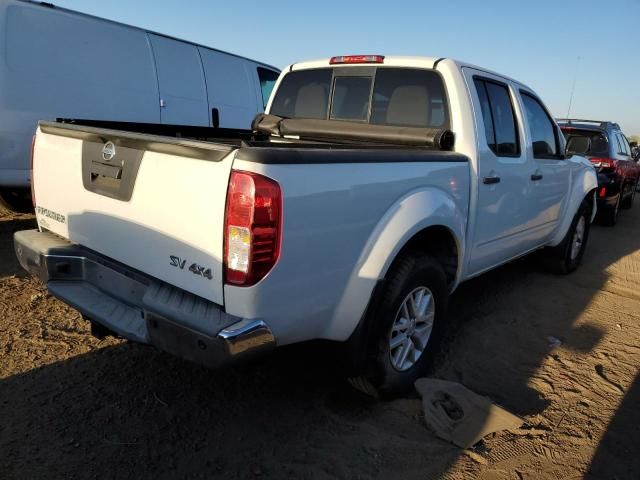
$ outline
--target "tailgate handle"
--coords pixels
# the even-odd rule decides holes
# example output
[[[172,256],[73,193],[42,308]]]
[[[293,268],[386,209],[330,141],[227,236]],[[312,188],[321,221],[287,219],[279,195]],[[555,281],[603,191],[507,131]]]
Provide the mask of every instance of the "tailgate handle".
[[[122,178],[122,167],[104,164],[99,162],[93,161],[91,165],[91,177],[93,181],[99,176],[107,177],[119,180]]]

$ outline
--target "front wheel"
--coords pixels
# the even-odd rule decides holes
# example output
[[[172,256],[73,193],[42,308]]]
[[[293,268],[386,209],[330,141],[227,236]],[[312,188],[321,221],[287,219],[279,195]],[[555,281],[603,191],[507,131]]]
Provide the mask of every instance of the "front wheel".
[[[366,393],[378,397],[388,398],[400,395],[410,390],[416,380],[424,374],[437,350],[447,308],[448,298],[448,289],[445,274],[440,264],[432,257],[415,253],[405,255],[395,263],[387,277],[386,283],[379,295],[376,311],[371,313],[365,321],[372,322],[369,331],[372,336],[359,348],[367,348],[365,371],[361,376],[349,380],[353,386]]]
[[[583,201],[573,220],[568,232],[562,242],[557,247],[549,247],[543,250],[543,254],[551,270],[557,273],[566,274],[573,272],[579,265],[582,259],[587,243],[590,229],[591,213],[591,207],[587,202]]]

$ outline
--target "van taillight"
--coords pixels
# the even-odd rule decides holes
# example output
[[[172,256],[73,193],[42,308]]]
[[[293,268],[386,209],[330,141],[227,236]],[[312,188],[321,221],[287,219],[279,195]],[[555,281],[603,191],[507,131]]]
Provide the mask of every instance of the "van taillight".
[[[255,173],[242,171],[232,171],[228,190],[225,215],[224,240],[224,262],[225,282],[233,285],[244,286],[253,285],[266,276],[276,263],[279,257],[282,227],[282,196],[280,186],[273,180]]]
[[[30,182],[31,192],[32,204],[35,209],[36,206],[35,188],[34,183],[34,151],[35,147],[36,135],[35,134],[32,138],[31,152],[30,165]]]

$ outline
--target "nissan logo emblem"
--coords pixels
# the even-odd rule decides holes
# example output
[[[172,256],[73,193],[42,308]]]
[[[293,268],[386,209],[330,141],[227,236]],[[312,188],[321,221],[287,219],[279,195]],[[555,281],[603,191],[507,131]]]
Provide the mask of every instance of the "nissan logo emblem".
[[[113,142],[109,141],[109,142],[105,143],[102,150],[102,156],[105,161],[109,161],[115,157],[116,153],[115,144],[114,146]]]

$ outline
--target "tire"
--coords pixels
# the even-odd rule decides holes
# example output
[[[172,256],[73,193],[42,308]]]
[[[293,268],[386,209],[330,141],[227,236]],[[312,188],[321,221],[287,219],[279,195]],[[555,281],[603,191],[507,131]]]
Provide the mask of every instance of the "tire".
[[[584,254],[588,240],[590,228],[591,212],[591,206],[584,200],[574,218],[568,232],[563,240],[558,246],[545,248],[543,251],[544,258],[548,266],[553,272],[561,274],[568,274],[576,270],[580,263]]]
[[[637,189],[637,181],[633,186],[631,190],[631,193],[621,202],[620,207],[623,209],[627,210],[632,209],[635,196]]]
[[[611,207],[603,208],[600,217],[601,222],[603,225],[612,227],[616,225],[618,218],[619,210],[622,202],[621,201],[622,193],[619,193],[617,201],[615,205]]]
[[[34,211],[31,198],[30,190],[25,188],[15,189],[4,189],[0,189],[0,205],[16,213],[31,213]]]
[[[367,315],[365,322],[371,322],[368,326],[369,335],[358,348],[366,348],[364,371],[362,375],[349,379],[352,386],[365,393],[380,398],[392,398],[403,394],[411,390],[415,381],[423,375],[437,352],[439,341],[441,337],[448,304],[448,286],[443,268],[434,258],[416,253],[404,254],[391,268],[384,286],[378,293],[380,297],[374,300],[377,307]],[[424,314],[415,315],[415,311],[411,309],[412,300],[418,304]]]

